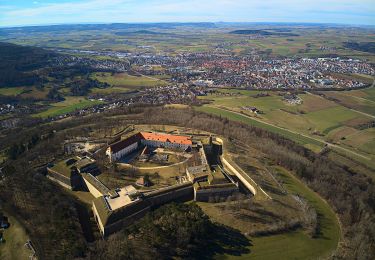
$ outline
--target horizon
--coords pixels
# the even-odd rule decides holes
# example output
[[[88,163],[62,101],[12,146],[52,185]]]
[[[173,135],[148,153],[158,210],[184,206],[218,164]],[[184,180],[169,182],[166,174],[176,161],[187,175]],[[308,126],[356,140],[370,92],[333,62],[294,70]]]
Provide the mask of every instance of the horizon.
[[[91,0],[64,0],[60,1],[52,0],[31,1],[17,0],[3,0],[0,6],[0,23],[1,28],[15,27],[83,24],[140,23],[186,23],[207,22],[218,23],[222,21],[226,23],[288,23],[329,24],[371,26],[375,26],[375,7],[370,0],[362,0],[358,1],[348,0],[341,1],[333,0],[325,1],[321,0],[313,1],[304,1],[290,0],[286,1],[274,0],[265,2],[258,0],[247,1],[209,0],[203,3],[197,0],[188,1],[174,0],[144,0],[140,1],[128,0],[111,0],[107,1]]]
[[[113,25],[117,24],[130,25],[136,25],[171,24],[215,24],[213,25],[221,24],[236,25],[240,26],[253,25],[276,25],[285,26],[290,25],[299,26],[297,25],[306,26],[326,26],[349,27],[355,27],[362,28],[360,27],[371,28],[375,28],[375,23],[374,25],[370,24],[360,24],[338,23],[311,22],[276,22],[278,21],[270,22],[265,21],[263,22],[248,22],[244,21],[242,22],[220,21],[214,21],[210,22],[204,21],[198,21],[188,22],[190,21],[183,22],[177,21],[175,22],[171,21],[169,22],[160,21],[156,22],[88,22],[74,23],[70,23],[32,24],[24,25],[4,26],[0,25],[0,29],[26,28],[29,27],[41,27],[64,26],[91,25]]]

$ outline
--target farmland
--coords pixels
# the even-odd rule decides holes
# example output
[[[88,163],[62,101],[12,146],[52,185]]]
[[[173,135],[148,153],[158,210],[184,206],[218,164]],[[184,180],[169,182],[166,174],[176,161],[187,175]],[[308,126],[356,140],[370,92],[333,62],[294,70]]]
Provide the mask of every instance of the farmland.
[[[140,89],[138,88],[150,87],[163,86],[167,83],[165,81],[154,78],[139,75],[135,76],[124,73],[115,74],[113,75],[109,73],[96,73],[91,76],[101,82],[105,82],[111,85],[111,88],[103,90],[101,91],[109,91],[113,90],[115,92],[119,92],[124,87],[124,91],[131,90]],[[95,92],[99,90],[94,89]]]
[[[370,158],[374,158],[373,145],[375,139],[374,132],[370,129],[360,129],[359,126],[370,122],[374,119],[365,114],[333,101],[308,93],[298,95],[304,102],[299,105],[292,105],[284,101],[282,97],[278,95],[278,92],[270,92],[269,96],[261,97],[254,97],[259,91],[238,91],[230,89],[224,89],[215,94],[201,97],[206,100],[211,100],[211,103],[197,108],[199,110],[224,116],[272,131],[283,135],[296,141],[317,152],[328,142],[338,148],[343,147],[339,151],[349,155],[348,150],[352,151],[354,156],[360,161],[371,166]],[[367,89],[345,92],[341,90],[340,95],[349,95],[346,93],[356,93],[371,99],[372,89]],[[263,113],[257,114],[250,113],[242,108],[246,106],[250,106],[258,108]],[[369,113],[374,113],[374,107],[369,99]]]
[[[85,99],[87,98],[79,97],[67,97],[66,100],[62,101],[63,102],[52,103],[50,108],[45,111],[32,115],[35,117],[40,117],[44,118],[61,115],[80,109],[86,108],[100,103],[100,101],[92,101]]]
[[[0,95],[11,96],[16,96],[22,93],[23,93],[24,89],[23,87],[14,87],[12,88],[0,88]]]

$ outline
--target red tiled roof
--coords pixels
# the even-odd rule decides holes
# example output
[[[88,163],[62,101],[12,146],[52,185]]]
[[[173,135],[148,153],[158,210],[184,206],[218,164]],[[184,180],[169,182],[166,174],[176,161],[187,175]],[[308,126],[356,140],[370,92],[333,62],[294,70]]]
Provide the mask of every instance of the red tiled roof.
[[[142,132],[140,133],[145,140],[152,140],[156,141],[165,142],[175,143],[187,145],[192,145],[192,142],[190,137],[184,136],[172,135],[168,134],[156,133],[144,132]]]
[[[116,153],[137,142],[141,140],[142,139],[142,135],[139,133],[136,134],[131,136],[125,139],[115,143],[111,145],[110,144],[111,151],[112,153]]]
[[[137,142],[143,139],[163,142],[167,142],[180,144],[187,145],[192,145],[192,142],[190,137],[186,136],[182,136],[167,134],[158,133],[146,132],[140,132],[118,142],[114,143],[109,146],[111,150],[112,153],[116,153]]]

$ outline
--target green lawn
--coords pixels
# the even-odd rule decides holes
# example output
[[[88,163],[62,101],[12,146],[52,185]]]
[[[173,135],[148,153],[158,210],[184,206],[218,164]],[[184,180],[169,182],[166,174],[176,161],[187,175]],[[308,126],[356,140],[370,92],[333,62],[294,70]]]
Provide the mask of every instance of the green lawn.
[[[5,243],[1,244],[0,242],[0,259],[9,260],[18,260],[28,259],[31,252],[23,245],[28,241],[28,237],[24,229],[16,219],[10,216],[5,213],[6,216],[8,216],[11,225],[4,233]]]
[[[250,253],[238,256],[229,255],[225,255],[225,258],[234,259],[307,259],[315,259],[327,257],[336,249],[341,236],[341,232],[338,220],[335,214],[328,204],[323,200],[314,192],[290,173],[281,168],[277,168],[277,175],[284,181],[284,186],[290,193],[299,195],[305,198],[316,210],[318,214],[318,220],[320,228],[319,234],[317,238],[311,238],[301,230],[291,232],[282,234],[251,238],[249,247]],[[217,256],[218,260],[224,256]]]
[[[51,108],[47,109],[47,110],[37,114],[32,115],[35,117],[40,117],[44,118],[61,115],[71,112],[76,111],[74,110],[90,107],[94,105],[102,103],[99,101],[90,101],[83,97],[67,97],[64,101],[51,104]]]

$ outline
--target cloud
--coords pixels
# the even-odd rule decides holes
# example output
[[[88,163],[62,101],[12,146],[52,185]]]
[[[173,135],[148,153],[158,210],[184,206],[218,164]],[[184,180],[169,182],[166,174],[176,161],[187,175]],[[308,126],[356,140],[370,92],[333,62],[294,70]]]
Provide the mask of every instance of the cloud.
[[[234,1],[228,0],[192,0],[186,1],[176,0],[80,0],[54,1],[50,0],[47,4],[45,1],[34,1],[35,5],[21,6],[15,6],[11,9],[0,8],[0,25],[15,25],[35,23],[46,24],[59,23],[106,22],[131,22],[206,21],[242,21],[299,22],[327,22],[375,24],[375,6],[372,0],[317,0],[313,1],[293,0],[238,0]]]

